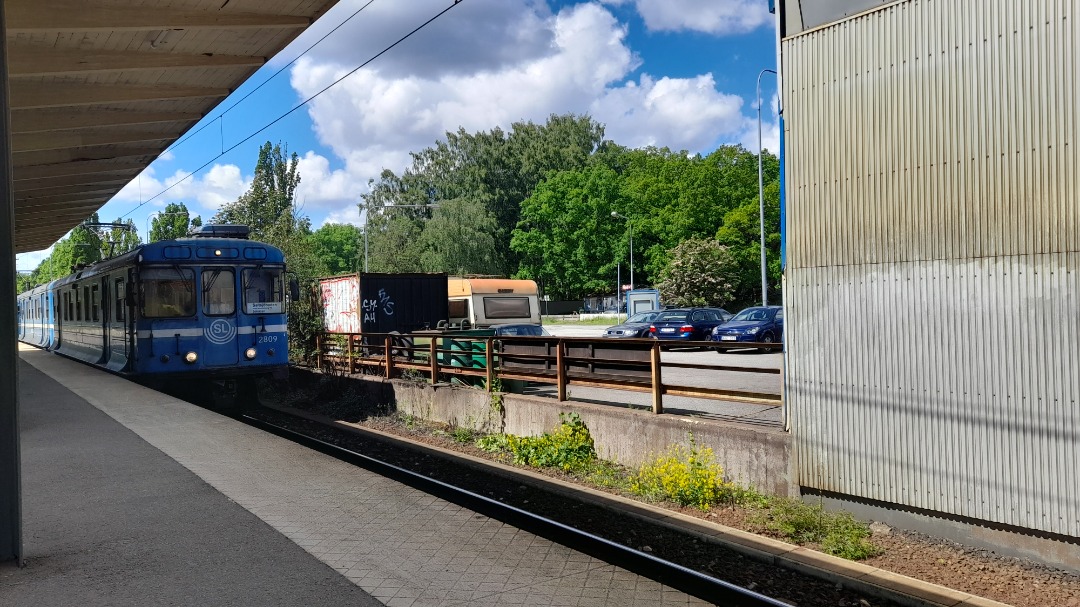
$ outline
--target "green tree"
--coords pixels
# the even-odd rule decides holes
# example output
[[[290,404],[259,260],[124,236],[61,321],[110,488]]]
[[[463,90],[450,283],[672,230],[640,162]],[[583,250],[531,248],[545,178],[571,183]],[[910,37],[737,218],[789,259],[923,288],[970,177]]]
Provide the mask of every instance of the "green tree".
[[[587,116],[552,116],[542,125],[526,122],[514,123],[509,134],[497,128],[488,132],[468,133],[461,129],[429,148],[412,154],[412,166],[399,176],[386,170],[363,197],[362,208],[370,210],[368,224],[373,269],[388,270],[406,263],[418,263],[407,269],[414,270],[426,263],[436,266],[460,266],[462,260],[480,263],[480,267],[464,267],[465,272],[510,275],[517,269],[517,255],[510,247],[511,233],[518,224],[520,204],[547,175],[556,171],[582,168],[602,141],[603,127]],[[440,206],[449,201],[456,201],[456,212],[466,212],[480,223],[472,225],[471,234],[476,235],[481,223],[494,246],[488,254],[448,259],[446,250],[425,256],[426,247],[438,239],[410,239],[423,231],[423,223],[436,216],[430,211],[420,209],[409,212],[383,213],[382,209],[391,206]],[[402,225],[411,220],[413,228]],[[445,226],[436,230],[446,233]]]
[[[661,272],[658,287],[662,301],[669,305],[680,306],[723,306],[732,301],[736,291],[738,276],[738,264],[728,249],[712,239],[691,238],[683,242],[672,251],[669,265]]]
[[[617,173],[608,167],[597,164],[582,170],[558,172],[550,175],[521,206],[521,221],[512,236],[511,247],[521,258],[517,277],[534,279],[542,286],[546,295],[561,299],[576,299],[588,295],[611,292],[617,272],[617,265],[628,261],[626,239],[628,235],[626,224],[611,217],[612,211],[624,209],[627,205],[620,191],[621,181]]]
[[[290,305],[288,318],[290,355],[295,359],[309,360],[315,350],[316,337],[322,332],[322,307],[315,301],[317,278],[327,274],[327,269],[316,254],[309,218],[299,213],[294,206],[295,191],[300,181],[297,154],[288,155],[287,148],[266,142],[259,151],[251,187],[235,202],[223,206],[211,222],[248,225],[253,239],[272,244],[282,250],[288,262],[288,269],[296,278],[300,285],[301,300]]]
[[[142,242],[133,219],[128,219],[125,223],[120,217],[113,222],[99,227],[98,231],[102,249],[101,254],[102,258],[117,256],[132,250],[139,246]]]
[[[103,248],[101,235],[96,228],[88,227],[87,224],[100,224],[99,215],[95,212],[82,224],[75,227],[70,233],[68,239],[71,245],[70,262],[71,267],[85,266],[101,260]]]
[[[445,272],[451,274],[499,274],[500,270],[494,237],[496,220],[483,205],[474,199],[458,198],[442,201],[433,214],[432,219],[424,223],[421,239],[423,250],[421,257],[422,270],[430,272]]]
[[[235,202],[224,205],[212,219],[213,223],[241,224],[250,227],[252,238],[280,246],[294,236],[310,233],[310,220],[296,213],[294,206],[295,191],[300,182],[298,167],[298,155],[294,152],[290,157],[288,151],[279,144],[275,145],[268,141],[260,148],[251,187]]]
[[[149,242],[183,238],[193,229],[201,226],[201,218],[197,215],[192,217],[183,201],[178,203],[170,203],[152,219],[149,237]]]
[[[314,231],[311,236],[313,252],[325,268],[327,273],[334,275],[360,271],[362,263],[362,232],[358,227],[348,224],[339,224],[329,223]]]
[[[716,231],[716,238],[722,245],[727,246],[738,263],[740,280],[735,299],[741,305],[752,305],[761,301],[760,256],[760,205],[756,190],[737,207],[724,214],[722,226]],[[781,292],[780,228],[778,164],[777,158],[766,153],[763,159],[764,188],[765,234],[767,264],[767,283],[769,287],[769,302],[779,304]]]

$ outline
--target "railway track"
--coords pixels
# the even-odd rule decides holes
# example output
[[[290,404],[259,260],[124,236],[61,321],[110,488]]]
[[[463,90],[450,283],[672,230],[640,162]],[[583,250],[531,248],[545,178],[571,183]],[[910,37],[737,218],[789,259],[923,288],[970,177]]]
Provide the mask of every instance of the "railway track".
[[[870,599],[830,583],[748,559],[696,537],[634,517],[614,515],[610,510],[576,502],[569,497],[525,486],[496,475],[444,461],[425,453],[382,443],[310,419],[260,407],[235,416],[243,422],[369,470],[432,495],[561,544],[702,599],[721,605],[774,606],[794,604],[808,606],[877,606],[889,604],[877,599]]]

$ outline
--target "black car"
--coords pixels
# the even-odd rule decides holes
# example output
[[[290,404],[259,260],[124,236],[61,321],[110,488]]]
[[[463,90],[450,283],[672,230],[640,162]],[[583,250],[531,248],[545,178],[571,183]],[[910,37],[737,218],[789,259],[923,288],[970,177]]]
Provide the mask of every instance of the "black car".
[[[707,339],[713,328],[732,318],[732,314],[721,308],[703,308],[683,308],[663,310],[657,316],[650,325],[649,334],[656,339],[665,340],[702,341]]]
[[[635,314],[622,323],[605,329],[603,337],[612,338],[640,338],[649,336],[649,329],[652,322],[659,313],[656,309],[652,311],[642,312]]]

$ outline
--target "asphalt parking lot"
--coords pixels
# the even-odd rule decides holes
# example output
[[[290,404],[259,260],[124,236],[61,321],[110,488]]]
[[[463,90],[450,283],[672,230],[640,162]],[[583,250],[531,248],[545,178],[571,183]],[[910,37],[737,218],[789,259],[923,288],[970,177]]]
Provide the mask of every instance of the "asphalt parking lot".
[[[716,388],[773,394],[782,393],[782,375],[747,372],[670,368],[663,368],[663,380],[665,384]],[[665,412],[683,414],[761,425],[782,425],[781,407],[693,398],[666,396],[664,400]],[[737,350],[721,353],[711,350],[691,349],[662,352],[661,362],[741,367],[781,369],[784,355],[780,352],[761,353],[755,350]],[[569,389],[571,399],[602,403],[609,403],[648,408],[651,404],[651,395],[643,393],[576,386],[571,385]],[[597,325],[545,324],[545,328],[554,335],[566,337],[601,337],[606,326]],[[537,394],[546,394],[554,389],[545,387],[537,390]]]

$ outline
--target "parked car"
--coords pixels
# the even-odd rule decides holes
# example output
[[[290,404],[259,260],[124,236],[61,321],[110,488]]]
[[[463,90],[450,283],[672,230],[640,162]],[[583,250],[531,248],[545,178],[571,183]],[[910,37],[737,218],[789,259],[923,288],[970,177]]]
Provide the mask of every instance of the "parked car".
[[[652,322],[660,312],[656,310],[635,314],[622,323],[605,329],[603,336],[610,338],[640,338],[649,336],[649,330]]]
[[[748,342],[771,343],[783,341],[784,316],[782,306],[758,306],[744,309],[737,314],[729,321],[713,329],[709,339],[718,342]]]
[[[713,328],[732,318],[732,314],[721,308],[677,308],[660,311],[649,327],[649,334],[656,339],[667,340],[698,341],[706,340]]]
[[[497,336],[549,336],[551,335],[543,326],[535,324],[503,324],[491,326]]]

